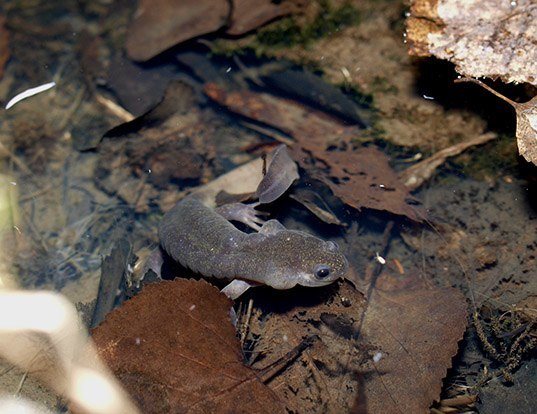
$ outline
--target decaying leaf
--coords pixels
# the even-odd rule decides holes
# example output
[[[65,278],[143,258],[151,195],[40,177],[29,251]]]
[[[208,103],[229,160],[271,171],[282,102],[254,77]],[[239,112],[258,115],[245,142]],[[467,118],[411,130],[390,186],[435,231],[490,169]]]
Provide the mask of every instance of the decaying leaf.
[[[358,105],[337,87],[327,82],[320,76],[306,69],[299,70],[295,69],[284,69],[271,71],[262,77],[262,82],[270,88],[283,92],[286,96],[290,96],[299,101],[304,101],[316,108],[319,108],[332,114],[350,123],[365,127],[368,125],[367,119],[371,117],[369,113]]]
[[[229,26],[225,32],[231,35],[242,35],[256,28],[277,18],[291,13],[297,6],[300,0],[288,0],[275,2],[271,0],[234,0],[232,10]]]
[[[398,178],[396,174],[390,167],[388,158],[384,153],[373,147],[366,147],[353,151],[316,153],[316,157],[325,162],[329,169],[328,177],[323,179],[335,195],[348,205],[359,210],[363,208],[385,211],[404,216],[416,221],[422,221],[425,217],[425,213],[419,206],[410,204],[418,202],[410,194],[409,190]]]
[[[0,79],[2,78],[4,70],[5,65],[9,58],[10,53],[9,52],[9,34],[5,26],[5,17],[0,14]]]
[[[215,84],[206,84],[205,91],[210,98],[234,112],[270,126],[284,132],[294,138],[297,143],[292,147],[294,159],[304,168],[313,168],[309,160],[313,157],[314,166],[321,176],[320,177],[343,202],[357,209],[368,208],[387,211],[408,217],[413,220],[421,221],[425,215],[419,208],[410,204],[412,200],[408,190],[399,180],[389,165],[387,157],[381,152],[372,148],[353,149],[350,143],[352,137],[360,134],[360,127],[342,124],[339,120],[319,111],[303,106],[298,103],[263,93],[248,91],[227,92]]]
[[[218,0],[156,0],[151,1],[141,0],[130,26],[126,43],[127,52],[130,58],[139,61],[145,61],[178,44],[203,35],[214,32],[225,26],[225,33],[234,36],[242,35],[277,18],[290,14],[300,8],[303,0],[286,0],[282,1],[262,0],[236,0],[232,1]]]
[[[223,0],[212,0],[208,1],[198,0],[141,0],[130,26],[126,41],[126,47],[129,57],[138,61],[144,61],[153,57],[177,44],[201,35],[216,31],[226,23],[230,9],[230,2]]]
[[[499,93],[482,82],[478,80],[470,78],[463,78],[455,81],[458,82],[471,82],[476,83],[495,95],[508,103],[515,109],[517,122],[516,125],[516,135],[519,154],[523,156],[527,161],[537,165],[537,96],[534,96],[530,101],[523,103],[518,103],[511,100]]]
[[[230,300],[205,281],[198,281],[181,279],[146,286],[141,293],[109,314],[104,323],[92,331],[99,353],[138,404],[144,413],[165,413],[178,412],[201,413],[224,412],[257,412],[268,413],[283,412],[283,407],[277,396],[259,380],[252,370],[243,365],[239,342],[235,336],[235,330],[229,318]]]
[[[344,139],[348,141],[351,137],[360,133],[361,129],[355,126],[349,126],[324,113],[302,105],[294,101],[276,97],[266,93],[253,92],[249,90],[233,91],[227,91],[215,83],[207,83],[204,89],[205,93],[215,102],[233,112],[275,128],[295,138],[299,135],[304,137],[304,144],[312,148],[318,147]]]
[[[466,301],[462,293],[454,288],[437,288],[429,289],[416,280],[410,282],[406,281],[395,284],[392,279],[385,282],[381,279],[371,297],[364,321],[364,336],[372,347],[377,358],[368,362],[374,373],[366,376],[365,382],[368,412],[384,412],[388,413],[409,412],[417,413],[426,412],[433,401],[437,401],[442,387],[442,380],[446,375],[458,348],[458,342],[462,339],[467,323]]]
[[[134,265],[134,259],[132,251],[132,247],[128,240],[124,239],[119,239],[109,255],[104,257],[101,267],[101,277],[99,283],[99,288],[91,322],[92,327],[96,326],[102,322],[107,314],[116,306],[126,300],[125,293],[126,286],[125,282],[127,273],[127,268]]]
[[[250,323],[251,332],[259,338],[252,352],[252,358],[264,357],[253,366],[260,367],[270,363],[293,348],[305,337],[316,334],[320,339],[311,349],[303,353],[299,362],[294,363],[268,384],[283,400],[301,401],[300,412],[346,412],[356,399],[362,398],[368,412],[374,413],[425,412],[433,401],[439,398],[442,380],[450,366],[466,327],[466,304],[463,295],[454,289],[427,288],[413,276],[395,277],[382,275],[378,285],[368,303],[361,293],[345,284],[318,292],[303,291],[297,304],[296,291],[292,303],[286,293],[266,299],[255,297],[256,307],[270,309],[270,314],[255,313]],[[361,325],[361,315],[365,311],[365,317]]]
[[[294,181],[299,179],[298,168],[297,164],[290,158],[286,145],[280,145],[276,150],[271,153],[272,157],[270,161],[269,166],[265,174],[256,191],[256,195],[259,199],[259,202],[263,204],[271,203],[280,197],[283,193],[287,191]]]
[[[435,56],[455,63],[457,71],[466,76],[495,78],[500,77],[507,82],[526,82],[537,86],[537,32],[535,24],[537,20],[537,9],[533,0],[504,1],[498,0],[413,0],[410,16],[407,20],[407,39],[410,44],[410,53],[419,56]]]
[[[161,102],[170,81],[177,78],[177,69],[176,65],[170,64],[165,64],[145,66],[139,65],[134,63],[122,54],[112,58],[108,68],[108,73],[104,76],[107,86],[114,94],[118,99],[122,107],[123,107],[135,116],[139,116],[147,112]]]

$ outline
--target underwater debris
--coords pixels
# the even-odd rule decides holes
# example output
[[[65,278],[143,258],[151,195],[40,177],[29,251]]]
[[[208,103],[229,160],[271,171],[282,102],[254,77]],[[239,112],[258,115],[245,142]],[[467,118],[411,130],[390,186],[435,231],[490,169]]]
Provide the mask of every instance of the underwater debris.
[[[141,0],[129,27],[126,40],[126,48],[128,56],[135,61],[145,61],[152,58],[177,44],[201,35],[213,32],[225,25],[230,11],[230,3],[226,0],[213,0],[209,1],[197,0],[178,1],[174,0]]]
[[[405,216],[415,221],[422,221],[425,216],[424,211],[418,206],[406,187],[401,183],[389,165],[387,156],[372,147],[368,148],[353,149],[350,142],[353,137],[359,136],[361,129],[357,126],[344,125],[339,120],[321,112],[304,106],[296,102],[253,91],[238,91],[228,92],[216,84],[206,84],[205,93],[216,102],[233,112],[282,131],[294,138],[296,142],[292,147],[292,155],[303,168],[314,171],[314,176],[329,186],[333,193],[345,203],[356,209],[366,208],[388,211],[392,213]]]
[[[92,331],[100,355],[108,364],[145,413],[182,412],[202,413],[207,412],[249,412],[278,413],[283,411],[283,405],[275,394],[259,380],[254,371],[243,365],[239,342],[229,316],[231,301],[216,288],[204,281],[178,279],[145,286],[143,291],[119,308],[111,312],[103,323]]]
[[[358,125],[365,128],[369,123],[370,113],[359,106],[339,89],[335,86],[328,83],[321,77],[306,69],[299,70],[295,69],[285,69],[278,71],[274,71],[262,77],[262,82],[269,87],[280,91],[285,94],[306,102],[310,105],[335,115],[350,123]]]
[[[477,84],[511,105],[515,109],[516,115],[516,131],[517,143],[519,154],[523,156],[527,161],[537,165],[537,95],[527,102],[521,103],[515,102],[504,96],[482,82],[478,80],[470,78],[460,78],[454,82],[472,82]]]
[[[227,34],[234,36],[243,35],[263,25],[280,17],[291,14],[292,12],[301,7],[301,3],[304,3],[304,0],[286,0],[282,1],[264,0],[232,0],[232,11],[226,31]]]
[[[473,139],[459,143],[443,149],[437,152],[431,156],[409,167],[399,174],[399,178],[409,190],[414,190],[418,188],[433,175],[437,168],[443,164],[447,158],[455,156],[461,153],[467,149],[476,146],[481,145],[497,137],[495,133],[490,132],[490,133],[481,134]]]
[[[56,86],[56,82],[50,82],[31,88],[27,89],[13,97],[13,98],[9,100],[5,107],[6,111],[12,107],[19,102],[30,97],[38,94],[48,90]]]
[[[426,412],[430,404],[439,397],[442,380],[451,364],[451,359],[456,353],[467,324],[466,303],[463,295],[455,289],[430,288],[415,275],[402,276],[383,272],[369,301],[347,282],[327,290],[314,294],[304,291],[299,300],[291,303],[288,295],[264,297],[256,295],[246,343],[250,347],[244,352],[256,369],[274,361],[300,343],[302,338],[314,335],[320,338],[297,362],[290,365],[268,384],[280,398],[290,404],[298,399],[300,406],[299,412],[315,412],[315,407],[324,406],[323,412],[346,412],[358,394],[364,397],[368,412],[376,413],[393,412]],[[366,383],[360,383],[356,374],[366,376]]]
[[[91,322],[91,327],[95,327],[103,321],[108,313],[116,306],[122,303],[126,298],[126,281],[129,265],[131,269],[134,264],[134,258],[131,244],[125,239],[120,239],[111,251],[109,255],[104,258],[101,265],[101,274],[98,292]]]
[[[187,1],[169,0],[141,0],[127,33],[126,47],[128,56],[135,61],[146,61],[174,46],[199,36],[214,32],[225,27],[225,33],[234,36],[242,35],[278,18],[299,10],[302,2],[298,0],[288,0],[277,2],[269,0],[236,0],[232,1],[218,0],[191,0]]]

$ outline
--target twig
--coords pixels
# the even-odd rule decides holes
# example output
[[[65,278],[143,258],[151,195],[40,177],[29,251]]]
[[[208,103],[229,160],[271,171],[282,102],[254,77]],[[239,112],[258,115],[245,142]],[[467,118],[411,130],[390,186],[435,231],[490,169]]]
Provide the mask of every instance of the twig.
[[[23,375],[19,383],[19,385],[15,393],[16,396],[19,396],[20,393],[28,375],[28,370],[26,370]]]
[[[116,103],[109,99],[96,92],[94,96],[96,101],[107,109],[110,113],[114,115],[118,118],[125,122],[129,122],[135,118],[133,114],[132,114]]]
[[[25,195],[19,197],[19,203],[21,204],[25,202],[40,196],[46,193],[52,189],[54,185],[50,184],[46,186],[29,194]]]
[[[86,91],[83,87],[77,94],[74,99],[72,104],[67,108],[66,113],[61,120],[62,121],[58,123],[57,128],[58,131],[64,131],[67,125],[73,116],[77,111],[82,103],[84,95]]]
[[[467,149],[474,146],[481,145],[497,137],[495,133],[490,132],[488,133],[482,134],[472,139],[451,146],[437,152],[433,155],[419,162],[403,171],[399,176],[401,180],[409,189],[414,190],[418,188],[427,180],[431,177],[436,169],[445,162],[447,158],[452,157],[461,153]]]
[[[521,105],[517,102],[513,101],[496,91],[492,88],[483,82],[479,80],[472,78],[468,78],[466,77],[464,78],[457,79],[453,82],[456,83],[471,82],[479,85],[485,89],[499,98],[510,104],[511,106],[515,108],[519,105]]]
[[[272,380],[275,376],[278,373],[284,369],[304,351],[308,348],[313,345],[314,341],[319,339],[317,335],[313,335],[306,338],[300,343],[286,354],[267,366],[258,370],[258,375],[261,381],[266,384]]]
[[[254,299],[250,298],[248,304],[246,315],[244,322],[242,325],[240,343],[241,343],[241,347],[243,347],[249,328],[253,305],[253,300]]]
[[[275,131],[250,122],[242,121],[241,124],[247,128],[280,142],[290,146],[294,145],[294,141],[286,137],[281,133]]]
[[[4,152],[6,156],[7,155],[25,174],[32,175],[31,171],[21,159],[7,148],[4,144],[0,142],[0,152]]]
[[[459,395],[452,398],[449,398],[440,400],[440,405],[442,406],[453,407],[470,405],[475,403],[477,399],[477,395]]]

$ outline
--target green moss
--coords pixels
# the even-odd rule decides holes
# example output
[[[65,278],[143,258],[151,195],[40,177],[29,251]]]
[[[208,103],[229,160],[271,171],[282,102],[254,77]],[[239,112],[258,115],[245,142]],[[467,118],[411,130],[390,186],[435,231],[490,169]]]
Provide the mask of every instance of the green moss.
[[[235,53],[242,53],[246,51],[253,51],[258,57],[267,54],[270,50],[286,48],[298,45],[306,46],[314,41],[338,32],[344,28],[359,24],[360,20],[360,13],[349,1],[335,8],[328,0],[315,0],[318,5],[319,11],[314,19],[306,23],[302,23],[295,15],[281,19],[259,30],[246,45],[242,42],[238,42],[225,40],[216,42],[213,53],[229,55]]]
[[[498,138],[482,146],[476,148],[455,158],[452,162],[466,175],[478,179],[482,179],[488,176],[496,177],[508,173],[515,173],[518,169],[517,146],[515,137],[508,135],[500,135]]]
[[[350,98],[356,102],[361,106],[371,108],[373,105],[373,96],[362,91],[355,85],[348,83],[336,85],[347,94]]]
[[[287,47],[299,44],[306,45],[310,42],[336,33],[346,27],[359,24],[360,19],[359,12],[350,3],[346,3],[339,7],[333,8],[328,0],[319,0],[320,11],[314,20],[310,23],[302,26],[296,21],[295,17],[291,17],[284,19],[265,29],[260,30],[257,36],[257,42],[261,45],[273,47]]]
[[[375,92],[381,92],[386,93],[397,94],[398,92],[398,88],[390,82],[387,78],[380,76],[375,76],[372,82],[371,83],[371,90]]]

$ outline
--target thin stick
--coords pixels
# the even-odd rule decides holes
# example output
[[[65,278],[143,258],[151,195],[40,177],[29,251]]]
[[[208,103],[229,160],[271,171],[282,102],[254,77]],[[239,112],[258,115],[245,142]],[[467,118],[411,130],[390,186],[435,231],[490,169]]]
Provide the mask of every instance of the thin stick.
[[[0,142],[0,151],[4,152],[25,174],[31,175],[32,173],[31,171],[21,159],[7,148],[4,144]]]
[[[107,109],[110,113],[114,115],[118,118],[125,122],[129,122],[135,118],[133,114],[132,114],[116,103],[96,92],[94,96],[96,101]]]
[[[262,368],[258,371],[258,375],[260,379],[264,384],[268,384],[276,375],[280,371],[284,369],[288,364],[298,357],[301,353],[312,345],[314,341],[320,339],[315,335],[306,338],[298,345],[283,356],[267,366]]]
[[[253,300],[254,299],[250,298],[248,304],[246,315],[244,322],[242,325],[240,342],[242,347],[244,346],[244,342],[246,338],[249,328],[251,317],[253,305]]]
[[[15,393],[15,396],[19,396],[20,393],[28,375],[28,370],[26,370],[23,375],[20,382],[18,387]]]
[[[472,78],[460,78],[462,79],[457,79],[453,82],[456,83],[469,82],[474,83],[479,85],[488,91],[511,105],[516,108],[519,104],[520,103],[515,102],[496,91],[492,88],[486,84],[479,80]]]
[[[52,189],[52,184],[50,184],[45,187],[41,189],[35,191],[29,194],[19,197],[19,203],[23,203],[30,200],[40,196],[46,193]]]
[[[291,139],[287,138],[282,134],[272,130],[246,121],[242,121],[241,124],[250,129],[261,134],[269,137],[277,141],[285,144],[289,146],[293,146],[295,142]]]
[[[363,325],[373,291],[375,287],[377,279],[381,272],[384,265],[377,260],[375,260],[375,264],[372,271],[368,271],[370,268],[365,271],[371,275],[368,278],[366,274],[366,281],[369,280],[369,286],[366,292],[366,302],[365,307],[360,317],[358,328],[358,335],[355,339],[357,342],[362,333]],[[385,258],[388,254],[392,230],[394,226],[394,221],[392,220],[387,223],[383,233],[382,244],[380,255]],[[352,352],[350,352],[344,366],[348,367],[350,363]],[[343,389],[343,375],[342,377],[338,389]],[[350,347],[354,346],[352,343]]]

